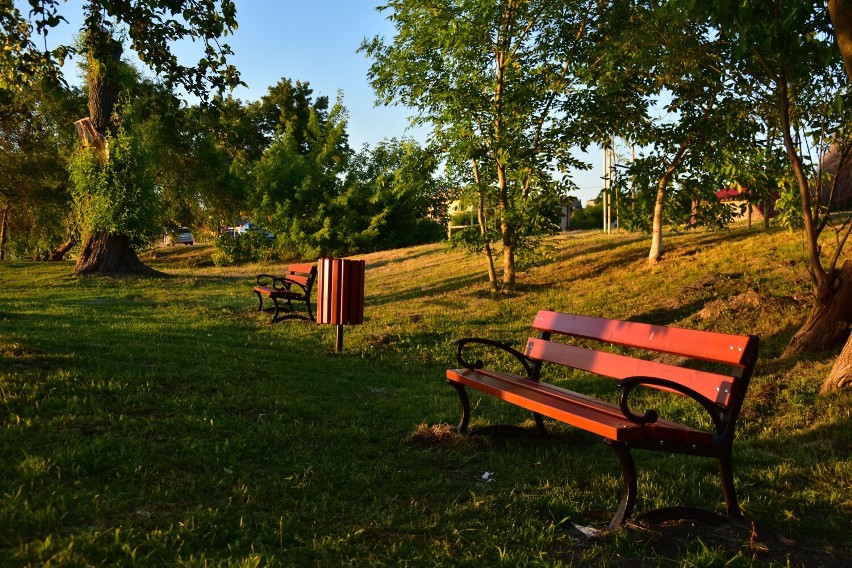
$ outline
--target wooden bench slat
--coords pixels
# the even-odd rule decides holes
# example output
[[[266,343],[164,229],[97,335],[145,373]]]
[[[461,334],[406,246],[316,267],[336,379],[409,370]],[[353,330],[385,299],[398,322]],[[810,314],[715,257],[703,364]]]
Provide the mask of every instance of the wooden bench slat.
[[[751,356],[748,349],[750,338],[745,336],[715,333],[634,322],[621,321],[542,310],[537,313],[532,326],[539,331],[562,334],[602,341],[613,344],[650,350],[743,367]]]
[[[633,376],[646,376],[666,379],[674,381],[690,388],[711,400],[724,405],[728,403],[733,377],[708,372],[684,368],[657,362],[644,360],[618,354],[596,351],[576,346],[535,338],[529,338],[524,354],[534,359],[555,363],[617,379],[622,379]]]
[[[505,373],[474,371],[463,369],[447,370],[447,378],[534,412],[616,441],[644,440],[649,438],[687,443],[707,444],[713,438],[706,432],[663,420],[650,425],[641,425],[626,420],[616,405],[551,385],[538,383],[522,377]]]
[[[498,374],[487,374],[461,369],[447,371],[448,378],[477,389],[490,395],[551,418],[559,420],[613,440],[636,439],[635,433],[642,430],[641,426],[629,423],[623,419],[618,421],[608,414],[597,412],[587,407],[572,404],[568,401],[555,398],[525,387],[517,382],[498,378]],[[634,433],[634,437],[630,438],[630,433]]]
[[[301,273],[310,274],[314,268],[314,265],[308,264],[292,264],[288,266],[288,272],[294,272]]]

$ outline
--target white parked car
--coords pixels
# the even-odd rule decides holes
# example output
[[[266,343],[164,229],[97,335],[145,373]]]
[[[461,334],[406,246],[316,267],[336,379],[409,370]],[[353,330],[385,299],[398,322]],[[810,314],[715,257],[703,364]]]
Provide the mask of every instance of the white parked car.
[[[194,245],[194,240],[193,236],[188,228],[182,227],[172,234],[168,234],[165,238],[166,244],[170,246],[175,244]]]
[[[252,223],[248,222],[236,228],[237,234],[242,234],[244,233],[261,231],[268,240],[274,240],[275,236],[273,233],[261,229]]]

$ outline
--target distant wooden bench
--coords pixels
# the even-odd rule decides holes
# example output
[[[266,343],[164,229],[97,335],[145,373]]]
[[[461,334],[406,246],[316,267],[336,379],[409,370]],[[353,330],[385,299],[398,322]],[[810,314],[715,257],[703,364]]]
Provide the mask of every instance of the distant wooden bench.
[[[317,266],[308,264],[291,264],[284,276],[278,277],[266,274],[258,275],[253,290],[258,295],[258,311],[263,310],[263,301],[264,297],[272,299],[274,312],[271,323],[283,320],[296,318],[314,321],[314,317],[311,304],[311,293],[317,274]],[[293,301],[306,303],[307,316],[295,312]],[[288,309],[287,315],[280,315],[282,308]]]
[[[713,458],[717,459],[728,518],[742,518],[735,491],[732,467],[732,450],[736,423],[757,357],[759,339],[755,336],[742,336],[582,316],[543,310],[538,312],[532,326],[538,333],[529,339],[522,353],[504,344],[488,339],[469,338],[457,340],[457,359],[462,368],[447,370],[446,377],[459,395],[462,409],[459,431],[468,432],[471,408],[466,389],[470,387],[533,412],[538,431],[546,434],[543,416],[598,434],[615,451],[622,469],[623,487],[621,502],[610,524],[610,530],[621,526],[632,514],[637,494],[636,470],[630,449],[642,449]],[[705,409],[712,424],[712,432],[661,419],[655,409],[638,414],[629,407],[630,394],[640,385],[690,397]],[[619,404],[614,404],[540,381],[544,363],[562,365],[617,380],[621,391]],[[481,359],[470,362],[461,352],[479,343],[478,352],[496,346],[518,360],[526,376],[495,370],[485,370]],[[641,515],[655,522],[677,518],[726,519],[710,511],[691,507],[668,507]],[[697,361],[713,364],[712,371],[686,367],[687,361],[665,363],[637,357],[648,353],[673,355],[688,359],[694,368]]]

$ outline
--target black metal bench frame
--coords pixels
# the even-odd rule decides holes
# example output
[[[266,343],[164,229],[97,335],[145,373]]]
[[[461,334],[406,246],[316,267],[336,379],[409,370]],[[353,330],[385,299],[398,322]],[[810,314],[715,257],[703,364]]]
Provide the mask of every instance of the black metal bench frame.
[[[315,321],[311,303],[311,292],[317,276],[317,267],[313,265],[294,264],[289,266],[286,275],[281,277],[265,274],[257,275],[256,280],[256,285],[253,289],[258,298],[258,311],[263,311],[263,297],[269,297],[273,303],[273,316],[270,323],[274,323],[287,319],[298,319]],[[295,312],[293,301],[305,303],[307,316]],[[282,310],[286,310],[286,314],[282,316]]]

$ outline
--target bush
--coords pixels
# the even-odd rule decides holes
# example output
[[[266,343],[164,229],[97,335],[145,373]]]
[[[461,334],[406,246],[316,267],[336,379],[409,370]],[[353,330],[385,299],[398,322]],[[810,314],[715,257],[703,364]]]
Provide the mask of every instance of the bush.
[[[273,260],[279,255],[272,243],[262,231],[249,231],[239,235],[223,234],[215,243],[215,250],[211,256],[215,266],[228,266],[253,261],[268,262]]]
[[[573,211],[569,225],[569,229],[597,229],[603,226],[603,205],[587,206],[586,208]]]

